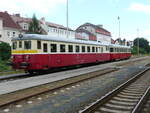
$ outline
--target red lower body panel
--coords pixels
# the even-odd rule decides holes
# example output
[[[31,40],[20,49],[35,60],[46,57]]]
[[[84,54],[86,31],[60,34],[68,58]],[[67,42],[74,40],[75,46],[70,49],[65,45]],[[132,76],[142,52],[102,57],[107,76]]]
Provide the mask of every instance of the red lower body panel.
[[[22,55],[13,55],[13,67],[16,69],[20,69],[33,70],[37,70],[53,68],[66,66],[82,64],[89,63],[99,62],[108,61],[110,60],[110,54],[108,53],[105,53],[101,54],[38,54]],[[25,67],[23,64],[25,64],[26,63]]]
[[[111,59],[109,60],[115,60],[126,59],[131,57],[131,53],[110,53],[110,57]]]
[[[67,66],[82,64],[98,62],[111,61],[109,60],[124,59],[128,58],[132,55],[129,53],[105,53],[97,54],[99,53],[93,54],[85,54],[81,53],[83,54],[36,54],[18,55],[13,55],[13,68],[17,69],[34,70],[40,70],[53,68]]]

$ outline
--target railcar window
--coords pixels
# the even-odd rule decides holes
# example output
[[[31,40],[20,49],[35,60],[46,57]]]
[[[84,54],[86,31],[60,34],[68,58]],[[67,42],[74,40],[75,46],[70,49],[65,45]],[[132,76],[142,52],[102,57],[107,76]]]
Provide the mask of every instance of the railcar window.
[[[57,44],[50,44],[51,52],[57,52]]]
[[[68,52],[73,52],[73,45],[68,45]]]
[[[87,46],[87,52],[90,52],[90,46]]]
[[[76,52],[80,52],[79,46],[76,46]]]
[[[82,52],[85,52],[85,46],[82,46]]]
[[[43,52],[47,52],[48,50],[47,43],[43,43]]]
[[[98,52],[98,47],[96,47],[96,52]]]
[[[60,47],[60,52],[65,52],[65,45],[61,44]]]
[[[24,41],[24,49],[31,49],[31,41]]]
[[[22,41],[19,41],[19,48],[22,48]]]
[[[119,52],[119,48],[117,48],[117,52]]]
[[[109,49],[107,45],[106,47],[106,51],[110,50]]]
[[[17,42],[13,42],[13,46],[12,44],[14,50],[15,49],[17,48]]]
[[[103,54],[103,48],[102,46],[101,51]]]
[[[110,48],[110,52],[113,52],[113,48]]]
[[[37,41],[37,49],[41,49],[41,41]]]
[[[95,52],[95,47],[92,47],[92,52]]]
[[[98,52],[101,53],[101,49],[102,48],[98,47]]]

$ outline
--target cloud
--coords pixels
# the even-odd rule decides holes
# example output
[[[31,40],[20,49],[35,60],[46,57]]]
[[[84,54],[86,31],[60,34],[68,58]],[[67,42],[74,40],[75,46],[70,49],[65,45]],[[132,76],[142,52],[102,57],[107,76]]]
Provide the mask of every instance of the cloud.
[[[128,9],[132,11],[143,12],[149,14],[150,14],[150,5],[147,5],[139,3],[134,3],[130,4],[130,5]]]
[[[66,2],[66,0],[2,0],[4,1],[0,0],[0,10],[3,11],[8,11],[10,13],[20,13],[25,15],[26,14],[30,14],[37,13],[43,15],[48,15],[48,14],[50,15],[56,11],[59,6],[65,4]]]

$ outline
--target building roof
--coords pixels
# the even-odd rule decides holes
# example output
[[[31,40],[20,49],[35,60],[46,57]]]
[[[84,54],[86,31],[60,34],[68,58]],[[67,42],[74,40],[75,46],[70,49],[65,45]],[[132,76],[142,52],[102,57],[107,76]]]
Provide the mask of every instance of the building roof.
[[[32,22],[32,18],[22,17],[21,18],[20,14],[13,14],[15,15],[11,15],[12,19],[17,23],[21,23],[24,22],[28,23]],[[62,25],[57,24],[50,22],[46,22],[48,21],[45,22],[47,26],[52,27],[63,29],[68,29]],[[71,30],[70,28],[67,30]],[[41,20],[38,21],[41,22]],[[74,30],[72,30],[72,31],[73,31]]]
[[[25,22],[28,23],[32,22],[32,20],[33,19],[29,18],[20,17],[20,15],[15,14],[17,15],[11,15],[11,18],[17,23]]]
[[[95,25],[90,23],[86,23],[82,25],[77,28],[78,29],[79,28],[80,30],[81,27],[88,26],[93,26],[91,27],[95,28],[96,32],[101,34],[111,36],[111,33],[105,29],[101,27],[103,26],[101,25]]]
[[[85,29],[77,29],[76,32],[79,33],[85,32],[85,33],[89,35],[96,36],[94,34]]]
[[[0,12],[0,18],[4,19],[3,20],[3,27],[15,28],[16,29],[21,29],[21,27],[13,21],[13,20],[10,15],[6,12]]]

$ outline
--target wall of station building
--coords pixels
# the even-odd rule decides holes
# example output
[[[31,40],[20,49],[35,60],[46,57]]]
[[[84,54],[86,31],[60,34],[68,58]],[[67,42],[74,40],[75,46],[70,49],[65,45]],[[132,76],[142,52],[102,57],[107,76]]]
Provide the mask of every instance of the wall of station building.
[[[84,29],[87,30],[96,36],[96,37],[95,41],[99,42],[104,44],[111,44],[111,36],[108,36],[108,35],[103,35],[104,34],[96,33],[96,31],[95,28],[93,28],[92,26],[83,26],[83,27],[80,27],[80,29]],[[81,37],[83,37],[83,39],[89,39],[89,37],[86,35],[85,34],[83,35],[83,33],[77,33],[77,35],[75,35],[79,37],[80,36],[80,39],[81,39]],[[85,37],[86,37],[86,38]],[[88,38],[87,37],[88,37]]]
[[[111,44],[111,36],[104,35],[96,33],[98,34],[96,34],[97,38],[97,41],[105,44]]]
[[[48,27],[48,35],[49,35],[53,37],[59,37],[62,38],[60,37],[66,38],[67,36],[67,30],[63,29],[56,28],[52,27]],[[68,38],[74,38],[75,36],[75,32],[73,31],[68,31]]]

